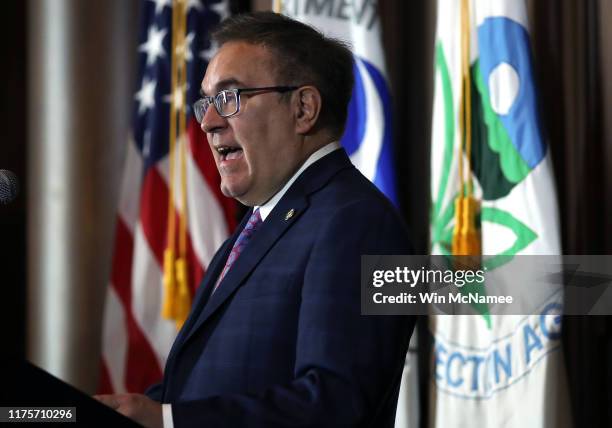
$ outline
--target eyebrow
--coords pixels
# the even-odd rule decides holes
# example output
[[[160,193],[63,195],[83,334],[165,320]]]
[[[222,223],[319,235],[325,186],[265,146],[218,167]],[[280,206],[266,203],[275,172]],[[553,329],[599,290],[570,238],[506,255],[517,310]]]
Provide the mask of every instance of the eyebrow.
[[[238,79],[234,78],[230,78],[222,80],[215,85],[216,91],[217,93],[221,91],[222,90],[230,88],[228,87],[245,86]],[[206,92],[201,87],[199,91],[199,92],[202,97],[203,97],[207,96]]]

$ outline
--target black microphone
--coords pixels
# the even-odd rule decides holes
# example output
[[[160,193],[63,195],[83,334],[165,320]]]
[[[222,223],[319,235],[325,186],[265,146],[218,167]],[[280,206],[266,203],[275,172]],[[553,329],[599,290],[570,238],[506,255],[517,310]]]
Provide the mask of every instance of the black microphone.
[[[7,204],[16,198],[19,191],[19,183],[17,177],[13,172],[6,170],[0,169],[0,204]]]

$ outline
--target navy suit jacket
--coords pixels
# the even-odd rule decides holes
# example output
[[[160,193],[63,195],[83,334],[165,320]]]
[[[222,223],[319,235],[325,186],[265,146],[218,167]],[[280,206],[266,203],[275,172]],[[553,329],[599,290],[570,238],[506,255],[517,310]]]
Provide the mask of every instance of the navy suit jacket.
[[[162,383],[149,389],[147,395],[163,403],[171,403],[175,428],[190,427],[393,427],[398,393],[404,360],[415,319],[411,317],[365,316],[360,315],[360,259],[362,254],[409,254],[410,246],[404,226],[390,203],[351,163],[344,150],[340,148],[307,168],[293,184],[253,236],[214,294],[210,293],[234,243],[250,212],[234,234],[217,252],[196,295],[192,309],[169,354]],[[294,216],[286,216],[293,209]]]

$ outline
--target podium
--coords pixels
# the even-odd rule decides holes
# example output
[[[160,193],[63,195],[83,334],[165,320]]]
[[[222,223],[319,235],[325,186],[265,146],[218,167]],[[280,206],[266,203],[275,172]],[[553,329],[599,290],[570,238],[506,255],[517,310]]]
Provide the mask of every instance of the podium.
[[[74,407],[75,422],[63,421],[36,422],[36,426],[64,426],[68,428],[73,427],[142,427],[136,423],[102,404],[88,395],[69,385],[41,369],[24,360],[4,363],[0,368],[0,407],[12,407],[17,408],[34,407],[38,408],[61,407]],[[23,426],[21,421],[15,426]]]

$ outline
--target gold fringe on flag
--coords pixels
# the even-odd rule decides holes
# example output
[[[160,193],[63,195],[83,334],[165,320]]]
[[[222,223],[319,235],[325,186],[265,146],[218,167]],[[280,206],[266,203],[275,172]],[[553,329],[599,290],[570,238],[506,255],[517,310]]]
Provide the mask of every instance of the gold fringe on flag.
[[[167,247],[164,253],[164,298],[162,306],[162,317],[175,320],[177,329],[181,328],[188,315],[191,304],[191,297],[189,288],[187,256],[187,227],[186,150],[187,141],[186,134],[186,113],[184,104],[186,99],[186,9],[184,0],[173,0],[171,83],[170,127],[169,144],[169,154],[170,170],[167,229]],[[178,249],[179,254],[177,259],[175,250],[177,246],[175,212],[174,206],[176,187],[176,176],[175,165],[177,147],[179,151],[180,196]]]
[[[462,28],[461,32],[462,52],[462,90],[460,110],[460,143],[458,149],[458,163],[460,187],[458,196],[455,202],[455,223],[452,240],[452,255],[480,256],[482,251],[480,228],[476,225],[476,219],[480,211],[480,203],[473,195],[473,183],[471,175],[471,147],[472,143],[471,126],[471,91],[470,60],[470,19],[469,0],[462,0],[461,7],[461,20]],[[467,171],[464,178],[464,159],[467,160]]]

